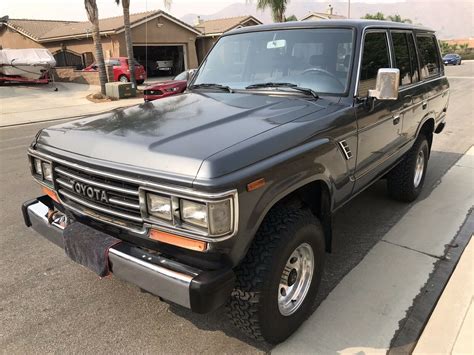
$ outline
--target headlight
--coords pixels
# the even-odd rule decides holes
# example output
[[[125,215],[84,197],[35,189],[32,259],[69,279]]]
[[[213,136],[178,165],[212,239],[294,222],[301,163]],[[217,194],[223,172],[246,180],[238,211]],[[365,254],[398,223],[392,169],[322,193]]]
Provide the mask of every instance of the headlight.
[[[184,222],[201,227],[206,228],[208,227],[207,204],[198,203],[186,200],[181,200],[181,217]]]
[[[34,158],[34,170],[35,174],[41,175],[42,177],[42,161],[40,159],[36,158]]]
[[[232,225],[231,207],[230,200],[227,200],[219,202],[209,204],[209,225],[210,233],[214,235],[219,235],[227,233],[231,231]]]
[[[47,162],[38,158],[34,157],[31,159],[33,175],[34,174],[36,179],[42,182],[49,183],[47,184],[51,185],[53,181],[52,172],[52,167],[50,162]]]
[[[170,88],[166,88],[165,91],[168,92],[174,92],[178,90],[178,89],[177,87],[174,87]]]
[[[41,166],[42,164],[43,179],[48,181],[51,182],[52,182],[52,171],[51,164],[46,162],[42,162]]]
[[[171,221],[172,219],[171,198],[162,196],[148,193],[147,195],[147,203],[148,213],[153,216],[166,220]]]

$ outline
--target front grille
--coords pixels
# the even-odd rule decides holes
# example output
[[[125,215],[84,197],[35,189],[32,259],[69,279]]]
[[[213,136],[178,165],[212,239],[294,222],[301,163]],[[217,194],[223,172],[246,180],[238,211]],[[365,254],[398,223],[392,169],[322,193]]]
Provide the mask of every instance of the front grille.
[[[162,95],[163,93],[162,91],[157,89],[152,89],[154,90],[144,90],[144,95]]]
[[[130,183],[102,176],[98,174],[93,174],[61,165],[56,164],[54,168],[54,178],[56,187],[62,201],[66,204],[94,218],[103,220],[117,224],[124,225],[134,224],[135,226],[142,225],[143,221],[140,210],[138,186]]]

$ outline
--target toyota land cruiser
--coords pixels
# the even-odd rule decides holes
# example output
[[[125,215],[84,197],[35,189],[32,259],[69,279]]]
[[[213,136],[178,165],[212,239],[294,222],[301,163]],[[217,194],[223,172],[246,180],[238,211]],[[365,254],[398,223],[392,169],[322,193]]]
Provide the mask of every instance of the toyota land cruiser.
[[[308,317],[323,271],[325,253],[331,251],[331,216],[339,208],[380,178],[386,179],[388,194],[395,199],[411,202],[419,195],[424,182],[433,136],[444,129],[449,90],[435,34],[430,29],[398,23],[355,20],[297,22],[240,28],[224,34],[206,57],[184,94],[58,125],[39,131],[28,152],[33,177],[43,187],[44,195],[23,204],[25,224],[65,249],[70,257],[101,275],[112,274],[164,299],[201,313],[226,305],[231,321],[250,336],[274,343],[284,340]]]

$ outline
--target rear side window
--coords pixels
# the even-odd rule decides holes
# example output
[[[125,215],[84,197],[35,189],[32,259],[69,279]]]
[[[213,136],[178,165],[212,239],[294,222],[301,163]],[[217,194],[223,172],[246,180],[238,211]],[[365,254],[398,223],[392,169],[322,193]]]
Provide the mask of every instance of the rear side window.
[[[416,38],[420,57],[421,67],[421,73],[423,78],[425,78],[436,75],[440,73],[440,64],[437,46],[435,37],[431,35],[417,35]]]
[[[392,35],[392,39],[394,50],[395,61],[395,65],[400,71],[400,85],[408,85],[414,83],[418,81],[418,67],[416,53],[412,34],[407,32],[394,32]]]
[[[377,73],[379,68],[391,68],[390,59],[388,46],[386,32],[368,32],[365,36],[359,82],[358,96],[366,96],[370,90],[375,88]]]

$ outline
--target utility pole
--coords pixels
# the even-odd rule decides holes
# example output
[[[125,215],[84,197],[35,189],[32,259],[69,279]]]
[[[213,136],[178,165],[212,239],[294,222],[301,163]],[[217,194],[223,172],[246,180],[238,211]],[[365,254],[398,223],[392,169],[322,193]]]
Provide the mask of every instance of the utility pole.
[[[351,11],[350,12],[351,3],[350,5],[350,0],[348,0],[348,16],[347,16],[349,20],[351,15],[350,13]]]

